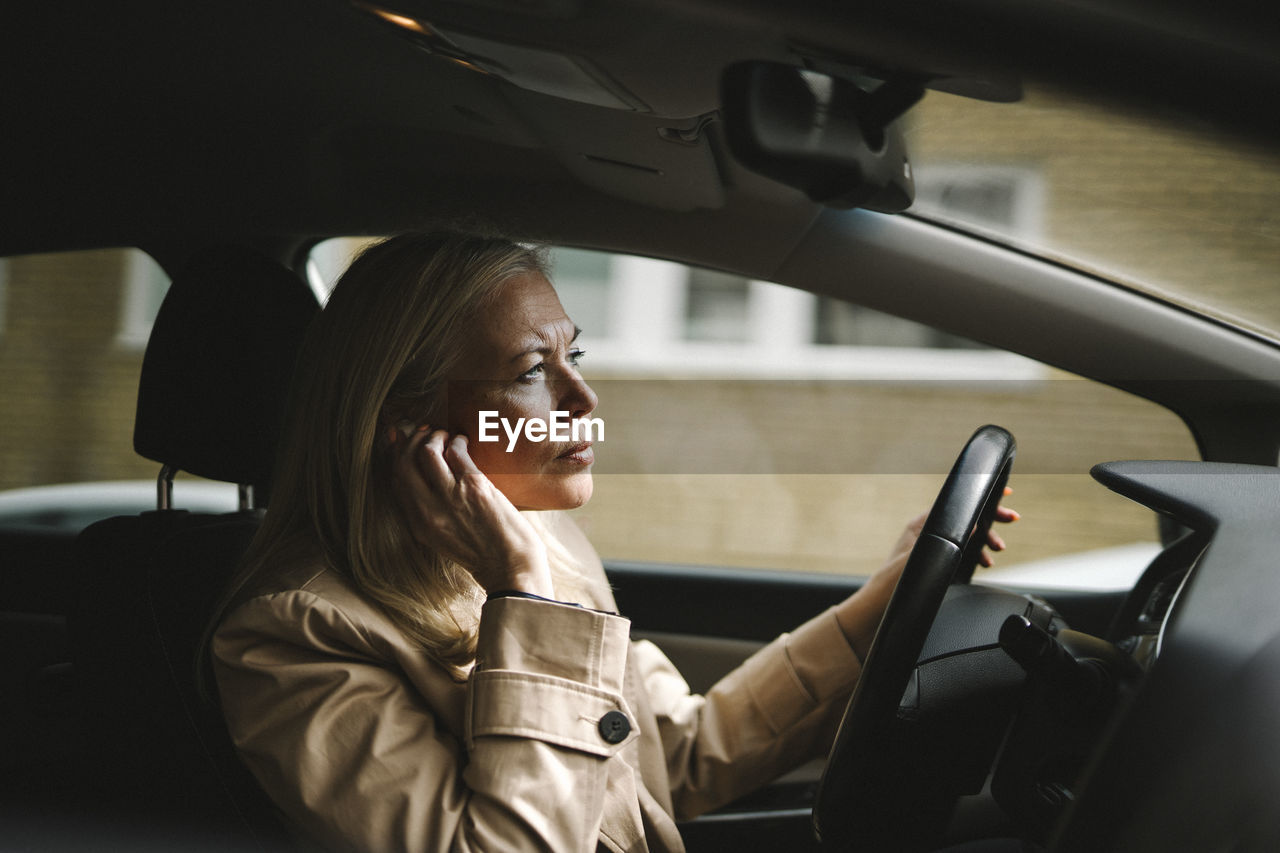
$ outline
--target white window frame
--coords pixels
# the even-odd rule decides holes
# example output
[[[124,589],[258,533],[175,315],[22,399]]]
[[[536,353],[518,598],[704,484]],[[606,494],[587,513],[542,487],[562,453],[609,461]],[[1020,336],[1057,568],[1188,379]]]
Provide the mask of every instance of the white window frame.
[[[116,337],[117,347],[133,350],[142,350],[146,347],[154,320],[150,310],[156,280],[151,273],[158,266],[152,258],[139,249],[129,247],[126,251],[122,277],[120,321]],[[169,282],[166,275],[165,282],[166,290]]]

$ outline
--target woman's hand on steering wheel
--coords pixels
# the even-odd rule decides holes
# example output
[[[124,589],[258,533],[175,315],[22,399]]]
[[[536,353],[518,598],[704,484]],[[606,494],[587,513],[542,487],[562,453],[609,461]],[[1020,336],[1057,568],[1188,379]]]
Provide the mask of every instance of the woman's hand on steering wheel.
[[[423,425],[405,435],[395,428],[389,430],[392,490],[416,542],[467,568],[486,592],[513,590],[551,598],[553,594],[545,544],[530,524],[499,489],[477,467],[467,451],[467,437]]]
[[[860,660],[865,660],[876,630],[913,548],[927,519],[927,514],[921,514],[908,522],[885,562],[856,593],[837,607],[836,614],[842,629]],[[987,569],[994,564],[993,552],[1004,551],[1007,546],[1003,539],[992,529],[987,532],[987,541],[980,558],[980,564]],[[1016,522],[1021,516],[1014,509],[998,506],[993,521],[1004,523]],[[1009,495],[1012,490],[1005,487],[1004,494]]]
[[[1007,546],[1003,539],[995,532],[994,527],[987,530],[987,544],[981,553],[980,564],[983,568],[991,568],[994,564],[993,552],[1004,551]],[[1001,505],[997,507],[992,521],[1002,523],[1011,523],[1020,519],[1020,514],[1014,510]],[[1002,495],[1007,496],[1012,493],[1012,488],[1005,487]]]

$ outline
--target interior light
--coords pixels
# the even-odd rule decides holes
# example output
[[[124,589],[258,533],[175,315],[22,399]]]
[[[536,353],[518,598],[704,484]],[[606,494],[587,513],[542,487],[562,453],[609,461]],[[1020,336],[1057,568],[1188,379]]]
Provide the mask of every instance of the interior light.
[[[492,72],[474,63],[463,59],[451,57],[444,57],[453,63],[469,70],[484,74],[491,74]]]
[[[431,35],[430,31],[414,18],[367,3],[355,3],[356,6],[376,16],[389,23],[406,30],[423,35]]]
[[[474,56],[460,49],[447,38],[432,29],[429,24],[409,16],[375,5],[356,0],[351,5],[413,35],[409,38],[419,47],[439,57],[472,71],[485,74],[493,73],[491,69],[482,64],[482,58]]]

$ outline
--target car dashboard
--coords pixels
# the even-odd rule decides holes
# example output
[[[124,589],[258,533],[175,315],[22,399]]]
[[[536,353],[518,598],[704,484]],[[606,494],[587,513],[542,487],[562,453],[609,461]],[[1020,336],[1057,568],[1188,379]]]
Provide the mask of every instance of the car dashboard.
[[[1231,838],[1240,850],[1272,850],[1280,832],[1276,819],[1257,820],[1255,808],[1280,794],[1280,779],[1275,762],[1278,746],[1269,720],[1280,681],[1280,638],[1274,604],[1280,597],[1280,572],[1275,571],[1280,538],[1274,515],[1280,503],[1280,471],[1273,467],[1208,462],[1117,462],[1096,466],[1092,475],[1113,490],[1177,521],[1187,529],[1152,562],[1116,619],[1114,641],[1142,668],[1117,703],[1066,810],[1050,838],[1053,851],[1199,849]],[[1219,795],[1205,797],[1210,787]]]

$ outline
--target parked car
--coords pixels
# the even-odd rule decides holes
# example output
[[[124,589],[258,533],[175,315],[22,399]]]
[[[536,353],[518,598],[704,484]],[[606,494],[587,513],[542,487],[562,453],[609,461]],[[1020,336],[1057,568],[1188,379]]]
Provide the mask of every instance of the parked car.
[[[268,508],[270,451],[293,344],[355,245],[374,236],[436,225],[492,230],[556,246],[556,281],[582,336],[607,433],[598,450],[597,495],[577,516],[597,546],[636,635],[659,642],[696,688],[865,580],[906,519],[932,502],[967,439],[985,423],[1008,427],[1018,451],[992,430],[965,456],[997,491],[1012,461],[1010,502],[1023,512],[997,570],[944,590],[954,565],[937,562],[894,598],[829,769],[805,766],[761,793],[683,825],[690,849],[804,849],[831,848],[903,850],[1009,835],[1058,851],[1273,850],[1280,838],[1272,708],[1280,665],[1276,515],[1280,502],[1280,327],[1277,118],[1267,107],[1280,87],[1275,27],[1244,4],[1157,9],[1145,4],[811,4],[617,0],[406,0],[191,4],[146,1],[76,10],[40,3],[0,12],[0,64],[6,83],[5,227],[0,230],[0,463],[2,823],[29,845],[276,846],[270,811],[239,769],[187,664],[215,593],[257,522],[234,486],[251,485]],[[179,481],[170,512],[144,513],[177,469],[228,483],[210,504]],[[950,530],[960,554],[972,522]]]

